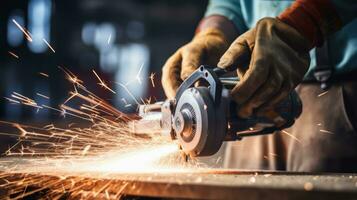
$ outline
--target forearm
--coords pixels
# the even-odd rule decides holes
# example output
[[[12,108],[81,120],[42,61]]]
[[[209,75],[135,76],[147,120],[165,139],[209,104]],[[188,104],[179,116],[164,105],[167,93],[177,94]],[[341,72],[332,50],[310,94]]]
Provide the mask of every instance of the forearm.
[[[211,28],[215,28],[219,30],[224,34],[226,38],[229,42],[230,43],[238,36],[238,32],[236,29],[236,28],[232,22],[225,17],[224,16],[216,15],[211,15],[213,16],[209,16],[202,19],[198,26],[196,30],[196,34],[197,33],[206,29]]]

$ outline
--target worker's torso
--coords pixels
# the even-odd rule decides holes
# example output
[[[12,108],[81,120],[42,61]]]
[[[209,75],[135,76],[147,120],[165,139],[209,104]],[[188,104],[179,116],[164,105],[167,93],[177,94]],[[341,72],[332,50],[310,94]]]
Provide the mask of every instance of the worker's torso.
[[[357,70],[357,18],[345,26],[339,31],[328,38],[329,56],[329,62],[335,69],[336,74],[340,74]],[[250,28],[254,27],[255,23],[260,19],[264,17],[276,17],[283,11],[292,4],[293,0],[239,0],[241,5],[241,10],[244,20],[246,27],[241,27],[246,29],[245,31]],[[313,69],[316,64],[315,53],[315,49],[310,52],[311,57],[310,72],[312,68]]]

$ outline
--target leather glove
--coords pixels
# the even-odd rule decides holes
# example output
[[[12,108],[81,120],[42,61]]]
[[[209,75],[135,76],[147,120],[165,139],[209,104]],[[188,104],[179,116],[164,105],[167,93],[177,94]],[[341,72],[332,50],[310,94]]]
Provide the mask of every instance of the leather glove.
[[[238,37],[231,45],[221,58],[217,66],[229,70],[236,70],[240,79],[239,83],[235,86],[231,92],[233,98],[239,106],[238,111],[239,116],[245,118],[249,117],[254,113],[259,115],[268,117],[277,124],[283,123],[281,118],[274,110],[274,106],[286,97],[302,80],[309,67],[310,60],[309,53],[309,41],[300,34],[297,30],[275,18],[264,18],[257,22],[255,27]]]
[[[198,68],[201,64],[216,65],[220,58],[227,49],[229,45],[229,43],[225,36],[220,30],[213,28],[208,28],[196,34],[192,41],[182,47],[175,52],[166,62],[162,70],[162,82],[163,88],[168,99],[173,99],[175,96],[177,88],[181,85],[182,81],[186,79],[192,72]]]

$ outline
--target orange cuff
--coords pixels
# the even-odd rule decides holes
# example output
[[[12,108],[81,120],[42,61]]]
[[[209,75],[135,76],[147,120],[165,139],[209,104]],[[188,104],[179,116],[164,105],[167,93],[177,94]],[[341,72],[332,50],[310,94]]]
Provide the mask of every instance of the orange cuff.
[[[325,37],[335,32],[342,27],[342,23],[338,14],[332,3],[328,0],[296,0],[293,4],[277,17],[282,21],[288,24],[293,27],[298,31],[310,41],[310,48],[317,46],[321,46],[323,42]]]

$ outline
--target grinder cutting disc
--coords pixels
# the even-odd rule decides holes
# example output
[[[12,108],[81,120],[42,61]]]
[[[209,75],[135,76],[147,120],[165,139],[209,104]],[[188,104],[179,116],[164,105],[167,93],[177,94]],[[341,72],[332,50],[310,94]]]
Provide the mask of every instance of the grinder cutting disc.
[[[225,118],[214,103],[207,87],[192,87],[183,92],[176,105],[173,122],[173,127],[182,149],[185,153],[193,157],[198,156],[208,156],[216,153],[219,149],[223,141],[225,130],[221,125],[224,124]]]

